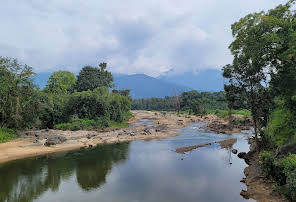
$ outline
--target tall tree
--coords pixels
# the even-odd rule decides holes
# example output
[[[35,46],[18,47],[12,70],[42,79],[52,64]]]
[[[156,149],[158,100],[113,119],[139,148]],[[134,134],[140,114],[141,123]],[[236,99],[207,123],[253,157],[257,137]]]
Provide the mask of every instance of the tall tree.
[[[232,25],[232,29],[234,40],[229,47],[234,57],[233,64],[223,67],[223,76],[229,79],[229,85],[226,85],[226,89],[237,89],[240,95],[245,96],[249,109],[251,110],[254,121],[255,135],[257,140],[258,129],[263,125],[267,123],[271,102],[270,91],[277,96],[281,95],[289,100],[290,106],[295,106],[296,103],[293,100],[296,94],[295,90],[296,82],[296,39],[296,28],[295,13],[292,7],[296,0],[290,0],[287,4],[278,6],[274,9],[264,12],[250,14],[240,20]]]
[[[36,94],[35,87],[32,82],[31,78],[34,73],[32,72],[32,68],[26,65],[20,65],[16,59],[6,58],[0,57],[0,126],[10,127],[15,128],[20,128],[30,126],[34,120],[34,116],[37,103],[37,98]]]
[[[89,90],[93,90],[99,87],[103,87],[112,88],[113,77],[111,73],[106,70],[108,64],[104,63],[100,63],[98,68],[90,66],[85,66],[80,72],[77,78],[77,81],[74,89],[80,92]]]
[[[69,93],[72,89],[76,81],[76,78],[74,74],[68,71],[57,71],[59,72],[55,72],[50,76],[44,91],[48,93],[61,94],[65,94]]]

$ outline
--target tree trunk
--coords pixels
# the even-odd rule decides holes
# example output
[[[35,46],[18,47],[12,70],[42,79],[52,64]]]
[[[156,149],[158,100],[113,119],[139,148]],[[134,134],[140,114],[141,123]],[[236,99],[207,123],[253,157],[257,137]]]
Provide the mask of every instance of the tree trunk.
[[[253,116],[254,127],[255,137],[256,151],[259,152],[260,148],[259,149],[258,135],[258,129],[257,118]]]

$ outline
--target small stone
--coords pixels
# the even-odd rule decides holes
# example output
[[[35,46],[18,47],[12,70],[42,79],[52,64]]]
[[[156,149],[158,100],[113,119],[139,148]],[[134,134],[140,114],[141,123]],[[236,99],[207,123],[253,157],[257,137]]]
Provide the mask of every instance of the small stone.
[[[233,154],[237,154],[238,152],[238,150],[237,149],[233,149],[232,152]]]

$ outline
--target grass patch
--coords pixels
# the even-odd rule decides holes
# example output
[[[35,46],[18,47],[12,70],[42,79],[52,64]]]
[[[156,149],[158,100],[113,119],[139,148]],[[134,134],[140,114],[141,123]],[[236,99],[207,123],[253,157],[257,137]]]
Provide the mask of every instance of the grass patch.
[[[207,114],[213,114],[223,118],[229,115],[229,110],[209,110],[208,109]],[[248,110],[233,110],[230,112],[234,115],[241,115],[247,117],[251,116],[251,112]]]
[[[122,128],[126,128],[130,125],[128,123],[124,121],[120,123],[119,122],[111,121],[109,123],[109,127]]]
[[[12,129],[4,128],[0,128],[0,143],[4,143],[12,140],[17,138],[17,136],[16,132]]]
[[[118,123],[120,122],[111,121],[103,119],[99,120],[78,119],[77,119],[72,119],[70,122],[66,123],[57,124],[54,128],[60,130],[69,130],[73,131],[82,130],[90,130],[103,129],[109,127],[123,128],[128,127],[128,123],[125,122],[125,121]]]

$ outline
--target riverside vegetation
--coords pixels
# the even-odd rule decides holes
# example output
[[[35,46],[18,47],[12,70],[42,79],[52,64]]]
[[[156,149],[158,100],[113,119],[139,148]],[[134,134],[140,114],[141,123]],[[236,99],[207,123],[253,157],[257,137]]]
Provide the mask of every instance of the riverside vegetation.
[[[268,11],[250,14],[242,18],[237,22],[232,25],[232,32],[234,39],[229,48],[234,57],[233,63],[225,66],[223,69],[223,75],[229,81],[225,87],[226,98],[230,109],[243,108],[248,109],[251,113],[255,130],[256,156],[259,152],[259,163],[265,172],[266,176],[273,179],[275,183],[274,188],[285,194],[289,200],[296,201],[296,102],[296,23],[295,0],[291,0],[286,3]]]
[[[221,116],[226,116],[227,112],[233,112],[246,115],[251,114],[255,135],[256,150],[255,155],[259,157],[259,163],[267,177],[274,180],[274,188],[286,195],[289,200],[296,202],[296,81],[296,23],[295,0],[290,0],[286,3],[266,12],[252,13],[242,18],[231,26],[234,40],[229,47],[234,58],[232,63],[223,67],[223,76],[228,80],[224,87],[225,92],[215,93],[201,93],[194,91],[186,92],[174,97],[132,100],[132,109],[174,110],[181,114],[183,110],[191,114],[197,114],[214,113]],[[20,65],[17,60],[8,58],[0,58],[0,141],[5,142],[16,137],[14,130],[29,128],[53,128],[67,130],[91,129],[108,127],[113,124],[125,126],[124,122],[130,115],[131,99],[126,91],[108,91],[112,86],[113,77],[111,73],[106,70],[106,63],[102,63],[97,67],[85,66],[76,78],[71,72],[61,71],[53,73],[49,80],[45,89],[41,90],[34,86],[31,79],[33,74],[32,69],[26,65]]]
[[[72,73],[67,71],[62,71],[54,72],[50,77],[45,88],[41,90],[33,84],[32,77],[34,74],[31,67],[19,64],[16,59],[6,58],[0,57],[0,142],[5,142],[17,137],[15,130],[28,129],[32,128],[41,129],[54,129],[71,130],[104,128],[110,126],[122,127],[126,126],[125,120],[131,116],[130,112],[130,98],[128,94],[129,90],[109,92],[109,90],[112,86],[113,78],[111,73],[106,70],[107,63],[102,63],[97,67],[87,66],[82,69],[77,77]]]

